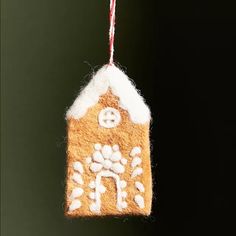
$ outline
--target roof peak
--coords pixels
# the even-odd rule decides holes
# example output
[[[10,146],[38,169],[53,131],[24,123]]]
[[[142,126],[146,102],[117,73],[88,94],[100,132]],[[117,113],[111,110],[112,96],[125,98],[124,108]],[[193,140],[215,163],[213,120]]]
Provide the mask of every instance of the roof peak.
[[[149,122],[151,118],[150,111],[144,100],[126,74],[120,69],[114,65],[105,65],[97,71],[93,76],[88,85],[84,87],[81,92],[67,112],[66,117],[67,119],[71,118],[78,119],[82,118],[86,113],[88,109],[98,103],[100,97],[106,93],[110,89],[113,95],[117,96],[119,99],[119,106],[128,112],[131,120],[133,123],[142,124]]]

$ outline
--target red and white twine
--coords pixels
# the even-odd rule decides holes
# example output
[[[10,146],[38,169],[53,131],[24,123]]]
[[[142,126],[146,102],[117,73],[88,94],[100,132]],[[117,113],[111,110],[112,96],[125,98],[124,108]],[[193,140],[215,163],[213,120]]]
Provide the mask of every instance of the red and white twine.
[[[109,53],[110,51],[109,65],[113,65],[114,46],[114,42],[115,28],[115,14],[116,0],[110,0],[110,12],[109,17],[110,21],[109,38]]]

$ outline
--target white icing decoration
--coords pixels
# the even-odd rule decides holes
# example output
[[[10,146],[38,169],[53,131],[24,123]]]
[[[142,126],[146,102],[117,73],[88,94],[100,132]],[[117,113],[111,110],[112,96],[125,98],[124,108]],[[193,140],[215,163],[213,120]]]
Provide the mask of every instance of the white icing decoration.
[[[95,151],[93,154],[93,160],[100,163],[103,163],[104,159],[102,155],[99,151]]]
[[[102,144],[98,143],[94,145],[95,150],[99,151],[100,149],[101,151],[101,145]]]
[[[135,183],[136,188],[141,192],[144,192],[145,190],[144,186],[141,182],[137,181]]]
[[[128,197],[127,196],[127,192],[126,191],[122,191],[121,196],[124,198]]]
[[[120,161],[122,157],[120,152],[119,151],[115,151],[111,156],[110,158],[111,160],[117,162],[115,161]]]
[[[84,170],[83,171],[83,167],[81,163],[82,162],[77,161],[73,163],[73,166],[74,170],[78,171],[79,173],[83,174]]]
[[[117,145],[113,145],[113,149],[114,151],[118,151],[119,150],[119,146],[116,144]]]
[[[109,159],[112,153],[112,149],[111,146],[107,145],[104,145],[102,148],[102,154],[105,159]]]
[[[93,162],[92,164],[91,162],[90,169],[92,172],[98,172],[102,169],[103,165],[102,164],[96,163]]]
[[[95,181],[91,181],[89,184],[89,187],[93,189],[95,188]]]
[[[117,197],[117,204],[116,206],[119,211],[127,207],[127,203],[121,200],[127,197],[127,192],[120,190],[125,188],[127,184],[125,180],[120,181],[120,177],[119,174],[124,173],[125,169],[124,165],[127,164],[127,159],[123,158],[118,145],[113,145],[113,148],[109,145],[105,145],[98,148],[101,149],[97,151],[98,147],[94,147],[95,151],[92,156],[92,162],[89,167],[92,172],[96,173],[95,181],[91,181],[88,186],[92,189],[95,189],[95,192],[90,193],[89,196],[95,202],[91,202],[90,209],[93,212],[100,213],[101,205],[101,200],[100,196],[106,192],[106,188],[101,184],[101,177],[112,177],[115,181],[116,185]]]
[[[78,183],[82,185],[83,184],[83,180],[80,174],[76,173],[74,173],[72,177],[73,180]]]
[[[112,165],[112,162],[109,160],[105,160],[103,163],[103,167],[106,169],[110,169]]]
[[[131,178],[133,178],[137,176],[142,174],[143,173],[143,169],[139,167],[138,167],[135,169],[134,170],[132,173]]]
[[[89,164],[91,163],[92,159],[91,157],[87,157],[86,159],[86,163]]]
[[[89,195],[90,199],[94,200],[95,198],[95,193],[93,192],[92,191]]]
[[[116,109],[111,107],[107,107],[100,111],[98,118],[99,122],[99,125],[106,128],[113,128],[117,126],[120,123],[121,119],[120,112]]]
[[[131,166],[133,168],[137,166],[138,165],[140,165],[142,161],[140,157],[134,157],[132,161]]]
[[[100,208],[96,203],[92,203],[90,206],[90,210],[93,212],[98,213],[100,213]]]
[[[101,193],[105,193],[106,189],[106,187],[102,185],[101,184],[98,188],[99,192]]]
[[[127,159],[123,158],[122,157],[121,162],[124,166],[125,165],[127,164]]]
[[[66,117],[68,119],[73,118],[79,120],[87,113],[88,109],[98,103],[100,96],[106,93],[110,89],[113,94],[119,98],[119,106],[127,111],[129,114],[131,121],[138,124],[144,124],[150,121],[151,117],[150,112],[148,107],[145,103],[143,98],[139,94],[132,83],[128,78],[126,74],[114,65],[105,65],[99,70],[97,72],[90,81],[88,85],[81,92],[67,112]]]
[[[144,204],[144,200],[142,196],[140,195],[135,195],[134,199],[136,203],[139,207],[139,208],[143,209],[145,207]]]
[[[111,166],[111,170],[118,174],[123,173],[124,173],[125,169],[124,166],[119,163],[115,163]]]
[[[71,195],[70,196],[70,200],[72,200],[76,198],[81,196],[83,193],[84,192],[83,189],[78,187],[79,188],[74,188],[72,191]]]
[[[120,182],[120,186],[121,188],[125,188],[127,186],[127,182],[125,180],[121,180]]]
[[[123,208],[127,208],[127,202],[123,201],[121,204],[122,209]]]
[[[130,155],[130,156],[134,157],[135,156],[141,154],[141,148],[139,147],[135,147],[131,150]]]
[[[74,200],[73,200],[69,207],[69,211],[73,211],[81,207],[81,203],[80,200],[76,200],[78,199]]]
[[[106,170],[110,170],[118,174],[123,173],[125,170],[124,166],[127,162],[128,161],[124,158],[122,158],[120,151],[114,151],[111,146],[107,145],[103,145],[105,146],[101,147],[101,151],[95,151],[92,156],[93,156],[93,161],[91,165],[90,163],[90,170],[93,172],[98,172],[105,169]],[[116,146],[115,149],[117,149]]]
[[[120,177],[116,174],[108,170],[106,171],[101,171],[101,172],[97,174],[95,181],[95,202],[90,205],[90,210],[93,212],[100,213],[101,205],[101,199],[100,194],[101,196],[101,188],[105,188],[104,187],[101,183],[101,178],[104,177],[111,177],[115,180],[117,193],[117,209],[121,211],[123,207],[122,206],[122,193],[120,185]],[[103,191],[102,191],[103,194],[105,192]]]

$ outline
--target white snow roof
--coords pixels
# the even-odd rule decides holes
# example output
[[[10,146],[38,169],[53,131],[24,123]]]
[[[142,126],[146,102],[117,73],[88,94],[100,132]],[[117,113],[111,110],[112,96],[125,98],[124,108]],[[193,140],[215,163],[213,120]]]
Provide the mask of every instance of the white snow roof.
[[[129,79],[125,73],[115,66],[106,65],[97,71],[97,72],[75,100],[73,104],[69,109],[66,114],[66,119],[73,118],[78,120],[85,115],[88,109],[98,103],[100,96],[104,95],[108,90],[110,88],[113,94],[119,98],[119,106],[128,112],[130,116],[131,121],[138,124],[143,124],[147,122],[151,119],[150,111],[143,98],[137,91],[135,87]]]

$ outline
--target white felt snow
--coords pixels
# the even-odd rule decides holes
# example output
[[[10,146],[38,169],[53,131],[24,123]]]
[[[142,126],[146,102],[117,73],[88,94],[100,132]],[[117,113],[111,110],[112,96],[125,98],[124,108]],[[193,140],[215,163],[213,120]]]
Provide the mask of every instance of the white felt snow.
[[[119,106],[128,112],[131,120],[133,123],[142,124],[149,122],[151,118],[150,111],[143,98],[137,91],[132,83],[124,72],[115,66],[105,65],[96,73],[85,88],[81,92],[67,112],[66,117],[67,119],[72,118],[79,120],[81,118],[85,115],[88,109],[98,103],[100,96],[104,95],[108,90],[110,88],[113,94],[119,98]]]

